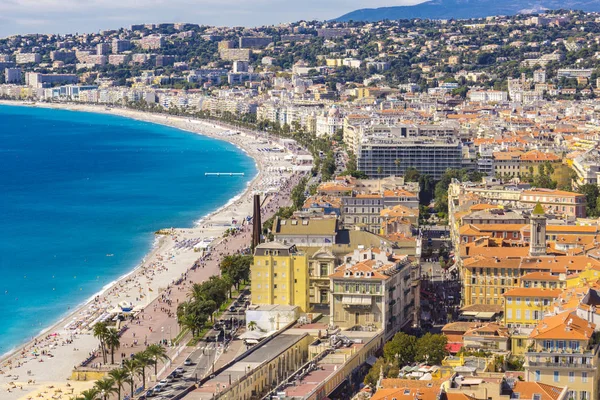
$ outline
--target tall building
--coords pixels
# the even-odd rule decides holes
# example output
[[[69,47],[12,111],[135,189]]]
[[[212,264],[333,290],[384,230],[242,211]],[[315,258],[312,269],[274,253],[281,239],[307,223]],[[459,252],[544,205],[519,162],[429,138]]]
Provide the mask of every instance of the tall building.
[[[447,169],[461,169],[463,157],[461,141],[454,138],[437,138],[424,137],[410,138],[383,136],[375,136],[362,139],[357,156],[359,170],[371,178],[381,178],[389,176],[403,176],[409,168],[416,168],[421,174],[428,175],[435,180],[439,180]]]
[[[118,39],[114,39],[112,43],[112,52],[113,54],[117,54],[131,49],[131,42],[128,40]]]
[[[254,259],[251,269],[251,291],[253,304],[282,305],[294,305],[299,307],[301,312],[307,312],[309,308],[308,293],[308,264],[306,254],[298,251],[295,245],[287,245],[276,242],[270,242],[255,246]]]
[[[233,73],[249,72],[248,71],[249,63],[246,61],[240,61],[238,60],[233,62]]]
[[[273,42],[273,38],[269,37],[259,36],[253,36],[249,37],[239,37],[239,48],[263,48]]]
[[[22,80],[22,70],[19,68],[6,68],[5,71],[5,83],[15,83],[20,84]]]
[[[111,44],[109,43],[98,43],[96,47],[96,54],[99,55],[107,55],[110,53],[111,49]]]

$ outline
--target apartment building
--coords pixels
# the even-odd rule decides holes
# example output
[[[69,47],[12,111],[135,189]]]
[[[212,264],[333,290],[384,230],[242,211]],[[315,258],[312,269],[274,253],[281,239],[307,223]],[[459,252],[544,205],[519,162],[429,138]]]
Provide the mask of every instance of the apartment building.
[[[520,198],[521,205],[525,207],[533,207],[535,204],[540,203],[545,212],[557,215],[563,215],[578,218],[586,218],[586,198],[584,194],[577,193],[559,190],[547,189],[535,189],[523,191]]]
[[[14,56],[16,57],[16,64],[40,63],[42,59],[41,54],[37,53],[18,53]]]
[[[287,245],[277,242],[269,242],[258,245],[255,249],[253,264],[251,268],[251,282],[252,304],[279,305],[289,305],[298,306],[301,312],[309,311],[308,292],[309,279],[308,274],[308,262],[307,255],[297,249],[295,245]]]
[[[529,346],[525,355],[525,367],[526,380],[529,381],[568,387],[570,399],[583,400],[598,399],[598,344],[594,338],[595,325],[586,321],[570,311],[566,311],[559,314],[543,318],[529,336]]]
[[[330,275],[331,289],[330,315],[334,324],[343,328],[350,328],[355,326],[372,327],[373,330],[384,329],[386,333],[386,337],[390,337],[401,328],[412,322],[416,294],[412,284],[412,271],[410,259],[406,256],[394,256],[391,252],[377,248],[358,249],[346,256],[345,263],[336,268],[335,272]]]

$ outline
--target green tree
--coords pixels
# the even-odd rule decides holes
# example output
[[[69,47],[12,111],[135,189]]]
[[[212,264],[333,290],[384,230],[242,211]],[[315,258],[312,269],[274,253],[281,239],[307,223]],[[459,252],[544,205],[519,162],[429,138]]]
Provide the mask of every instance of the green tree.
[[[135,377],[140,376],[143,368],[139,361],[135,359],[127,359],[123,361],[123,369],[127,374],[128,378],[128,382],[130,385],[131,393],[130,391],[130,396],[132,399],[134,395],[134,391]]]
[[[139,352],[134,355],[134,360],[137,361],[140,366],[140,370],[142,381],[142,388],[145,389],[146,373],[146,368],[154,364],[154,359],[149,355],[147,351],[143,351]]]
[[[96,388],[92,388],[83,391],[78,395],[76,399],[79,400],[98,400],[99,398],[99,393],[97,389]]]
[[[157,376],[157,369],[159,361],[165,362],[170,360],[166,350],[162,345],[158,344],[151,344],[145,350],[148,355],[153,359],[154,363],[155,372],[155,376]]]
[[[98,390],[98,394],[102,397],[103,400],[108,400],[108,397],[112,394],[117,393],[117,388],[114,387],[115,383],[113,379],[109,377],[107,378],[105,377],[95,382],[94,388]]]
[[[121,400],[121,394],[124,384],[128,382],[129,374],[125,369],[121,368],[117,368],[110,371],[108,375],[113,381],[115,385],[117,392],[118,400]]]
[[[114,328],[110,328],[106,331],[105,338],[105,344],[107,348],[111,354],[111,364],[114,364],[114,354],[116,349],[117,351],[120,347],[120,337],[118,331]]]
[[[448,354],[446,347],[447,343],[447,337],[442,334],[434,334],[428,333],[417,340],[416,349],[415,360],[418,362],[426,362],[431,365],[439,365]]]
[[[417,340],[415,336],[409,335],[403,332],[399,332],[394,336],[392,340],[386,343],[384,347],[384,357],[389,362],[395,362],[400,367],[413,363],[416,355],[416,346]]]
[[[250,255],[243,255],[237,254],[235,255],[228,255],[221,261],[220,266],[221,273],[227,275],[231,278],[236,289],[239,290],[241,283],[249,281],[250,273],[250,266],[254,258]]]
[[[103,361],[106,365],[107,361],[106,342],[106,337],[108,333],[108,327],[106,322],[99,322],[94,325],[93,329],[93,333],[94,337],[100,341],[100,345],[103,358]]]
[[[417,169],[413,167],[408,167],[404,175],[404,178],[406,182],[419,182],[420,177],[420,173]]]

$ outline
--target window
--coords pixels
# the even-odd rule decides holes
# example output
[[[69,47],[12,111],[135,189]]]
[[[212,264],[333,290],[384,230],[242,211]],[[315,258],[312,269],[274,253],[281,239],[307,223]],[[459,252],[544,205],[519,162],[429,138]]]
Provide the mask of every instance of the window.
[[[588,381],[587,372],[582,372],[581,375],[582,383],[587,383]]]
[[[519,320],[521,319],[521,310],[516,310],[516,319]]]
[[[555,382],[559,382],[560,378],[560,376],[559,371],[554,371],[553,374],[553,381]]]
[[[536,370],[534,376],[534,380],[535,382],[539,382],[541,379],[541,374],[540,370]]]
[[[531,311],[527,310],[525,312],[525,320],[528,321],[530,320],[530,312]]]
[[[512,314],[512,309],[508,309],[507,312],[507,319],[512,319],[513,313]]]
[[[261,289],[261,284],[257,284],[257,288],[260,289]]]
[[[575,379],[575,373],[571,371],[569,371],[569,376],[568,374],[569,380],[570,381],[568,382],[573,383]]]
[[[273,261],[273,267],[276,267],[277,265],[277,261]]]
[[[541,394],[535,393],[534,395],[533,393],[532,400],[542,400]]]
[[[518,297],[516,299],[516,304],[519,305],[521,304],[521,299],[522,298]]]
[[[507,297],[507,303],[508,305],[512,305],[512,297]]]

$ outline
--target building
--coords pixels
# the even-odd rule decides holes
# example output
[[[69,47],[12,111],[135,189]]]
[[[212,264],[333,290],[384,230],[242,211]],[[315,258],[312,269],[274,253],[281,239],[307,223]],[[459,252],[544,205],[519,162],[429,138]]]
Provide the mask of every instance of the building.
[[[32,72],[28,72],[25,77],[26,85],[36,88],[46,87],[55,85],[74,84],[79,82],[79,77],[74,74],[44,74]]]
[[[143,49],[159,49],[165,46],[165,38],[161,35],[149,35],[139,40],[139,46]]]
[[[233,66],[232,67],[233,73],[237,73],[248,72],[249,63],[247,61],[243,61],[237,60],[233,62]]]
[[[22,70],[19,68],[6,68],[5,71],[5,83],[9,84],[11,83],[15,83],[20,84],[22,80]]]
[[[130,41],[129,40],[119,39],[114,39],[112,42],[112,52],[113,54],[117,54],[126,51],[131,50],[132,46]]]
[[[112,48],[111,44],[109,43],[100,43],[96,45],[96,54],[99,55],[108,55],[110,52]]]
[[[235,60],[244,61],[250,61],[250,56],[251,50],[247,48],[242,48],[238,49],[234,48],[223,48],[219,50],[219,54],[222,60],[227,61],[237,61]]]
[[[76,53],[73,51],[66,51],[63,50],[59,51],[54,51],[50,52],[50,59],[53,61],[61,61],[67,64],[75,62],[76,58]]]
[[[468,91],[468,97],[470,101],[479,102],[504,102],[508,101],[508,93],[503,91],[491,90],[483,91],[485,90],[480,90],[476,91]]]
[[[239,37],[239,48],[254,48],[258,49],[263,48],[267,46],[272,42],[273,42],[273,38],[269,37],[259,36],[250,36],[246,37]]]
[[[17,53],[16,56],[16,64],[40,63],[42,58],[40,54],[38,53]]]
[[[422,174],[428,175],[435,180],[439,180],[447,169],[461,169],[463,157],[461,142],[455,138],[432,138],[424,136],[415,138],[395,137],[388,135],[378,135],[362,139],[357,153],[358,169],[371,178],[381,178],[393,175],[403,176],[409,168],[415,168]]]
[[[309,280],[308,275],[308,260],[306,254],[297,250],[296,246],[292,244],[288,245],[277,242],[259,244],[255,249],[253,265],[251,267],[251,291],[253,304],[282,305],[294,305],[299,307],[302,312],[307,312],[309,308],[308,293]]]
[[[595,325],[579,317],[574,312],[566,311],[559,314],[543,318],[529,336],[530,345],[525,354],[525,362],[524,366],[527,381],[535,382],[568,387],[570,399],[589,400],[598,399],[598,344],[593,341]]]
[[[591,78],[593,71],[592,69],[558,69],[557,74],[557,78],[579,78],[577,77]]]
[[[272,232],[274,236],[274,240],[285,245],[294,245],[302,247],[329,247],[334,245],[338,229],[338,222],[336,218],[299,218],[281,219],[276,217],[273,223]]]
[[[540,203],[544,211],[551,214],[569,216],[577,218],[586,218],[586,198],[584,194],[550,189],[535,189],[523,191],[520,198],[521,205],[525,207],[531,207],[536,204]]]
[[[546,81],[546,71],[542,69],[537,69],[539,70],[534,71],[533,75],[533,79],[534,83],[545,83]]]
[[[357,326],[370,327],[374,330],[384,329],[386,337],[390,337],[400,329],[413,321],[413,310],[415,303],[415,294],[412,285],[412,270],[410,261],[407,256],[394,256],[391,252],[377,248],[356,250],[347,256],[344,264],[336,268],[335,272],[330,275],[331,287],[330,316],[332,323],[343,328],[351,328]]]

